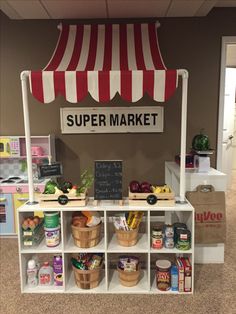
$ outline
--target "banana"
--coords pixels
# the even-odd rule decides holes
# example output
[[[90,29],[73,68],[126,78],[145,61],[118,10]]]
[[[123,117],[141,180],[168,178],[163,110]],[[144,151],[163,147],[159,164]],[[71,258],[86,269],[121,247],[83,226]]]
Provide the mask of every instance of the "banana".
[[[162,193],[162,189],[161,186],[156,186],[155,189],[154,193]]]
[[[171,191],[170,187],[168,185],[160,186],[153,186],[152,184],[151,188],[153,193],[158,193],[156,194],[163,193],[170,193]]]
[[[151,190],[154,194],[155,193],[155,189],[156,187],[152,185],[151,186]]]
[[[168,185],[164,185],[162,189],[162,192],[165,193],[170,193],[171,191],[170,187]]]

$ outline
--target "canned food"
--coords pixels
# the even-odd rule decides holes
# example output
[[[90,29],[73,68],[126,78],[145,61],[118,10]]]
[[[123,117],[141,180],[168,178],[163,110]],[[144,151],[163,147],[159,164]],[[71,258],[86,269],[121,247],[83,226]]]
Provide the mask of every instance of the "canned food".
[[[174,248],[174,239],[172,238],[165,238],[165,243],[164,241],[165,248],[171,249]]]
[[[156,263],[156,268],[157,266],[156,273],[156,279],[157,289],[161,290],[162,291],[168,291],[171,287],[171,273],[170,275],[171,262],[168,260],[157,260]]]
[[[191,232],[188,230],[181,230],[181,229],[176,231],[176,239],[177,237],[176,244],[176,248],[180,250],[189,250],[191,247]]]
[[[165,237],[168,238],[173,238],[174,236],[174,229],[172,225],[165,225]]]
[[[161,249],[163,246],[163,240],[162,233],[162,229],[158,229],[156,228],[152,230],[152,248],[157,249]]]
[[[176,244],[177,241],[177,230],[185,230],[187,229],[187,225],[184,223],[177,222],[173,224],[174,230],[174,240]]]

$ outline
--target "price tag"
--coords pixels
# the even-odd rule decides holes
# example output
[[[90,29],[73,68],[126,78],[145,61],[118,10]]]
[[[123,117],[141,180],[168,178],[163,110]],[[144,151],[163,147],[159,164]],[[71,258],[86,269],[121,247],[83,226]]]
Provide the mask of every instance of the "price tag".
[[[66,205],[67,204],[69,200],[67,196],[63,194],[64,195],[60,195],[58,198],[58,203],[62,205]]]

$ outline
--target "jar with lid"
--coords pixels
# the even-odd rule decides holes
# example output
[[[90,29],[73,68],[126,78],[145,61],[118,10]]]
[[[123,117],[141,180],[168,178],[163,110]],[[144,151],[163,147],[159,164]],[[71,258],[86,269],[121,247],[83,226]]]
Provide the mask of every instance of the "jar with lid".
[[[152,233],[152,248],[157,249],[161,249],[163,246],[163,242],[162,229],[160,228],[153,228]]]
[[[171,262],[168,260],[157,260],[156,263],[156,279],[157,289],[163,291],[168,291],[171,287],[171,275],[170,271],[171,267]]]

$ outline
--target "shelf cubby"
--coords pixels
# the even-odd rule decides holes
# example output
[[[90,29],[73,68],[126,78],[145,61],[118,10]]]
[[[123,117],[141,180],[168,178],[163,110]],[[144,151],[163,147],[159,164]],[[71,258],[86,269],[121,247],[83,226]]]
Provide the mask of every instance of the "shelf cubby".
[[[72,234],[71,224],[72,220],[72,214],[75,212],[73,211],[68,210],[63,212],[64,227],[63,230],[64,246],[64,250],[66,253],[81,252],[86,252],[90,253],[95,252],[105,252],[105,239],[104,232],[105,234],[104,215],[104,211],[102,210],[99,211],[102,220],[101,233],[101,237],[100,241],[96,246],[89,248],[81,248],[77,246],[74,242],[74,240]],[[76,210],[79,211],[81,210]]]
[[[105,266],[106,260],[104,260],[100,276],[100,281],[97,287],[96,287],[92,289],[83,289],[77,286],[75,279],[73,268],[72,269],[71,257],[76,256],[76,253],[66,253],[64,256],[65,261],[64,265],[65,265],[66,278],[65,279],[65,288],[66,292],[71,293],[102,293],[106,292],[106,283]],[[97,253],[103,253],[98,251],[97,251]]]
[[[59,220],[61,229],[60,236],[60,244],[54,247],[49,247],[46,245],[46,241],[43,229],[43,236],[41,241],[37,244],[27,246],[23,244],[23,236],[21,226],[21,225],[24,220],[25,219],[29,217],[34,216],[36,211],[28,211],[26,212],[20,212],[18,217],[19,221],[19,229],[21,232],[19,232],[19,245],[21,253],[58,253],[58,254],[63,252],[63,244],[64,238],[62,237],[63,227],[63,221],[61,216],[61,212],[59,210]],[[43,217],[43,215],[44,211],[37,211],[37,213],[42,213],[41,217]]]
[[[167,291],[162,291],[158,289],[157,290],[156,279],[156,261],[159,260],[168,260],[173,264],[171,265],[175,264],[176,258],[179,257],[190,257],[191,262],[192,264],[192,254],[190,253],[188,254],[183,251],[180,253],[162,253],[164,252],[152,253],[150,256],[150,280],[151,286],[150,290],[152,293],[163,294],[170,294],[168,293],[175,294],[190,294],[193,292],[186,292],[172,291],[171,289]],[[193,270],[192,272],[192,288],[193,286]]]
[[[53,256],[57,255],[61,255],[63,258],[63,254],[51,253],[53,252],[47,253],[36,253],[29,252],[31,253],[21,253],[20,257],[21,277],[21,289],[23,293],[61,293],[65,291],[64,279],[63,281],[63,285],[61,286],[55,286],[54,284],[47,286],[38,285],[35,287],[29,287],[27,283],[27,265],[28,261],[36,256],[37,256],[38,260],[41,266],[44,262],[49,262],[51,266],[53,261]],[[65,276],[65,273],[63,270],[63,280]]]
[[[149,290],[149,272],[148,261],[149,259],[148,254],[136,252],[132,252],[131,254],[124,253],[126,254],[109,253],[107,258],[108,262],[108,292],[113,293],[147,293]],[[121,284],[119,280],[119,277],[117,267],[119,259],[122,255],[138,257],[140,262],[140,277],[139,281],[136,285],[131,287],[127,287]]]
[[[137,244],[133,246],[128,247],[122,246],[118,244],[117,237],[115,232],[115,228],[113,222],[113,217],[114,217],[118,214],[125,213],[125,211],[116,212],[112,211],[108,211],[107,214],[107,225],[106,223],[107,229],[107,252],[112,253],[120,253],[124,252],[131,253],[133,252],[148,253],[148,212],[144,210],[144,215],[141,222],[139,227],[138,238]]]

